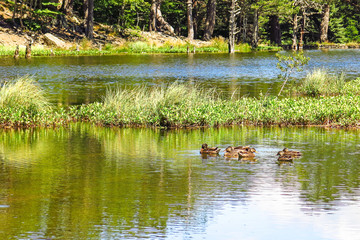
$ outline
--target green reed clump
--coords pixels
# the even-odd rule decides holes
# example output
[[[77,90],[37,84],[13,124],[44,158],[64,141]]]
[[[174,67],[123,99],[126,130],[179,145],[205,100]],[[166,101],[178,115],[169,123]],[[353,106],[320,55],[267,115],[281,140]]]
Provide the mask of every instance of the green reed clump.
[[[28,76],[25,76],[9,82],[5,83],[0,89],[0,108],[4,108],[4,107],[8,108],[23,107],[27,109],[32,109],[38,111],[42,111],[49,107],[49,103],[45,96],[44,91],[38,86],[33,78]]]
[[[308,73],[306,77],[301,81],[299,86],[296,90],[298,93],[310,96],[316,96],[337,95],[342,92],[345,85],[345,78],[344,74],[336,75],[332,75],[328,73],[325,69],[316,69],[309,73]]]
[[[104,107],[108,112],[116,113],[118,122],[114,125],[144,125],[167,126],[173,126],[195,124],[204,125],[203,117],[196,117],[197,114],[206,113],[206,109],[210,111],[210,106],[219,101],[213,89],[208,90],[202,89],[195,85],[174,83],[164,87],[155,87],[151,88],[145,86],[137,87],[133,89],[123,89],[119,88],[113,89],[109,89],[106,94],[103,101]],[[206,123],[212,123],[211,119],[207,119]]]
[[[86,120],[104,125],[121,126],[144,126],[167,127],[206,126],[219,126],[240,124],[249,125],[280,125],[284,126],[295,125],[321,125],[344,126],[358,126],[360,122],[360,100],[360,96],[343,95],[317,98],[309,97],[286,98],[280,99],[276,97],[242,98],[237,100],[225,99],[217,96],[215,90],[207,91],[195,86],[177,84],[162,88],[139,87],[131,90],[121,89],[109,90],[103,102],[82,106],[74,109],[74,116],[79,120]]]
[[[0,88],[0,126],[24,127],[46,125],[61,125],[68,122],[68,115],[64,109],[55,110],[50,106],[49,102],[46,98],[44,91],[38,86],[33,78],[28,76],[25,76],[6,83]]]

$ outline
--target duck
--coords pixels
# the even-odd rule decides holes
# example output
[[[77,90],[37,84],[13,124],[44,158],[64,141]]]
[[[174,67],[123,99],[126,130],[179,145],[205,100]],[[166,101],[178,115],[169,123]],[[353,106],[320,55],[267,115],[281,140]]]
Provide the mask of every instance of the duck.
[[[240,150],[233,148],[235,147],[229,146],[223,151],[225,151],[224,156],[230,158],[238,158],[238,154]]]
[[[255,148],[246,148],[248,149],[240,150],[238,153],[238,157],[241,158],[251,158],[255,157],[255,152],[257,152]]]
[[[283,150],[278,152],[277,155],[281,156],[288,155],[286,156],[298,157],[302,155],[301,152],[297,151],[289,150],[288,148],[284,148]]]
[[[281,155],[283,156],[279,156],[278,161],[283,162],[291,162],[294,158],[294,156],[288,155]]]
[[[203,144],[202,145],[200,152],[202,154],[217,154],[219,153],[221,149],[217,147],[213,147],[209,148],[207,144],[205,143]]]
[[[248,149],[251,147],[249,146],[236,146],[238,147],[234,147],[234,149],[238,149],[243,150],[244,149]]]

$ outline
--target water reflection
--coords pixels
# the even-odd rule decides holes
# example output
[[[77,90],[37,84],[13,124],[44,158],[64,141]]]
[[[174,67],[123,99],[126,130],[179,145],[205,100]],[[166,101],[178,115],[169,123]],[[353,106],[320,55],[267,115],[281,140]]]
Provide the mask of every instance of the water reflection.
[[[276,58],[272,52],[255,52],[257,53],[217,54],[146,54],[107,56],[57,57],[35,57],[30,60],[7,58],[0,58],[0,72],[3,81],[19,76],[29,74],[34,76],[48,93],[52,102],[65,105],[87,103],[100,100],[107,88],[117,85],[125,87],[133,87],[140,84],[155,85],[167,84],[174,81],[199,83],[207,87],[217,87],[229,96],[240,97],[245,95],[256,96],[261,92],[265,94],[277,94],[282,82],[278,77],[280,72],[276,67]],[[307,70],[320,67],[326,68],[332,73],[339,73],[343,71],[351,78],[360,77],[360,59],[359,50],[353,49],[351,50],[332,50],[326,51],[316,50],[306,51],[306,55],[311,58]],[[295,73],[294,77],[297,79],[305,75],[306,71],[302,73]]]
[[[301,221],[319,221],[314,217],[320,215],[323,222],[333,221],[332,216],[341,216],[348,221],[353,215],[342,215],[351,208],[359,209],[359,131],[328,130],[317,128],[247,128],[237,127],[229,128],[163,131],[156,129],[119,129],[99,128],[84,124],[74,124],[68,128],[29,130],[0,130],[0,233],[1,239],[20,238],[50,238],[73,239],[104,238],[185,238],[189,235],[196,239],[217,239],[218,234],[212,235],[214,224],[223,224],[224,218],[235,219],[234,212],[238,212],[237,220],[227,225],[233,226],[238,221],[244,224],[255,220],[254,216],[260,216],[265,222],[252,222],[265,231],[283,228],[282,224],[295,224],[298,219],[291,215],[301,213]],[[229,145],[252,145],[258,150],[256,161],[227,160],[222,156],[203,158],[198,152],[203,142],[224,148]],[[303,156],[289,164],[278,165],[276,153],[285,146],[302,151]],[[246,231],[240,234],[249,237],[253,228],[240,225],[224,235],[234,239],[241,229]],[[319,239],[318,233],[306,234],[307,239]],[[301,227],[308,232],[313,228],[308,224]],[[267,225],[265,218],[274,220],[271,227]],[[255,239],[262,239],[260,231]]]

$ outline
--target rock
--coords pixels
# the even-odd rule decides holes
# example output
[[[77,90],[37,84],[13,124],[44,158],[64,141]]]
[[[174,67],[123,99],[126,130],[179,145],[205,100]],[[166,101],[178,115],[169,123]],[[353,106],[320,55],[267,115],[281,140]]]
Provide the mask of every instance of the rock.
[[[46,33],[44,36],[44,40],[47,45],[49,46],[53,46],[63,48],[66,46],[65,42],[51,34],[52,33]]]

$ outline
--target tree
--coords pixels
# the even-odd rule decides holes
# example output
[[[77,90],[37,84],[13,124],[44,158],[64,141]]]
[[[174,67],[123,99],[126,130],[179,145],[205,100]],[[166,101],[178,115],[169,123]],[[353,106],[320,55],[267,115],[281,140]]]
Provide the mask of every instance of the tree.
[[[279,97],[281,93],[282,92],[285,85],[290,78],[291,74],[296,70],[297,71],[301,71],[303,66],[307,64],[310,59],[309,57],[304,56],[303,51],[299,51],[301,52],[293,52],[292,55],[282,55],[278,53],[276,54],[277,60],[278,58],[277,68],[279,68],[283,73],[282,77],[284,81],[278,95]]]
[[[94,0],[84,0],[85,18],[85,36],[89,39],[93,39],[93,33],[94,15]]]
[[[65,0],[62,2],[61,9],[60,7],[61,12],[62,12],[67,15],[72,15],[73,13],[73,8],[74,0]]]
[[[162,0],[152,0],[152,4],[150,9],[151,29],[149,30],[156,31],[156,30],[161,31],[167,32],[170,34],[174,35],[174,28],[163,18],[161,10],[161,6]]]
[[[236,25],[236,17],[240,12],[239,6],[237,4],[237,0],[231,0],[230,12],[229,25],[229,44],[228,42],[229,48],[229,53],[234,53],[235,51],[235,41],[236,35],[238,32]]]
[[[208,41],[209,40],[211,39],[214,31],[216,15],[216,0],[208,0],[207,7],[207,11],[205,24],[204,35],[204,40]]]
[[[274,44],[281,45],[281,33],[279,19],[278,15],[270,15],[269,19],[270,29],[270,42]]]
[[[193,4],[192,0],[187,0],[187,19],[188,35],[188,39],[192,40],[193,38],[194,40],[194,29],[193,12]]]

